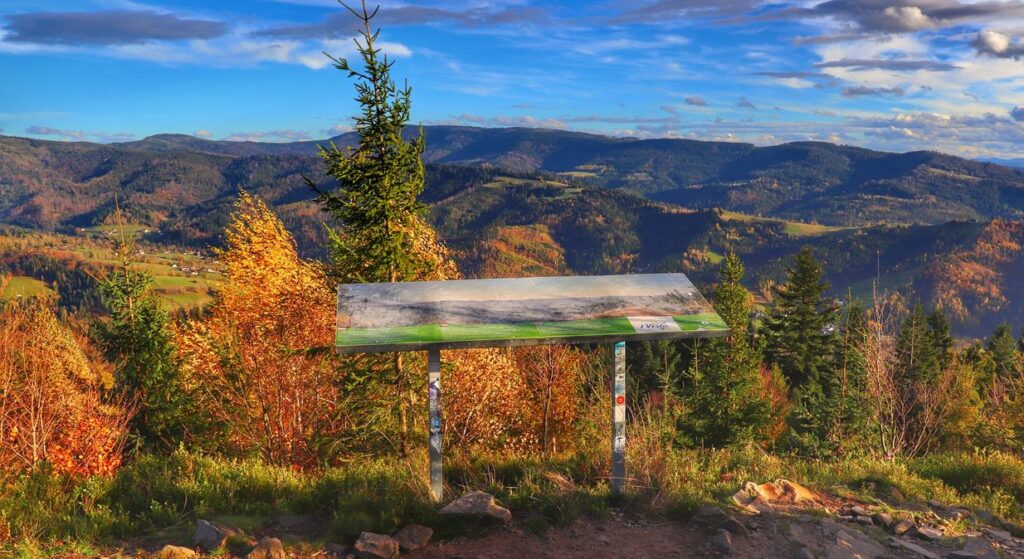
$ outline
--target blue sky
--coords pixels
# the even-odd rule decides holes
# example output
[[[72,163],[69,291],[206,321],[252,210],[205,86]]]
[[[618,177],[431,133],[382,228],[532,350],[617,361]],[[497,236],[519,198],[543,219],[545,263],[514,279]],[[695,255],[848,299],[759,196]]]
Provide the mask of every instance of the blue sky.
[[[408,2],[382,0],[378,18],[385,50],[396,60],[395,75],[413,86],[413,121],[428,124],[547,127],[626,136],[746,141],[762,145],[797,140],[822,140],[889,150],[934,149],[968,157],[1024,157],[1024,0],[819,0],[768,2],[753,0],[604,0],[593,2],[508,0],[495,2],[427,0]],[[210,138],[279,141],[322,138],[347,130],[355,108],[351,83],[320,52],[351,57],[356,21],[333,0],[161,1],[107,0],[49,1],[5,0],[0,7],[0,125],[3,134],[55,139],[111,142],[171,131]]]

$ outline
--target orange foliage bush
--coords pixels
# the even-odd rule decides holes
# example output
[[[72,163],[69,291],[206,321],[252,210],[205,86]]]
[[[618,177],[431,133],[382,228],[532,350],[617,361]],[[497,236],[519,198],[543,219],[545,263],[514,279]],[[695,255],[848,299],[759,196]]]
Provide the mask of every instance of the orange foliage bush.
[[[317,446],[337,431],[337,367],[332,351],[335,302],[321,265],[299,259],[293,238],[262,200],[242,192],[225,235],[226,247],[217,254],[226,268],[226,277],[207,318],[192,321],[178,331],[178,343],[190,381],[200,388],[217,420],[227,426],[227,444],[240,454],[256,452],[269,462],[312,467],[322,458]],[[327,351],[312,354],[309,349],[319,347]]]
[[[104,401],[104,384],[109,381],[110,373],[105,364],[89,357],[93,352],[83,350],[83,343],[42,304],[32,303],[25,306],[9,304],[0,309],[0,392],[0,476],[25,471],[42,462],[49,462],[56,471],[79,477],[111,474],[120,466],[130,413],[124,406]]]

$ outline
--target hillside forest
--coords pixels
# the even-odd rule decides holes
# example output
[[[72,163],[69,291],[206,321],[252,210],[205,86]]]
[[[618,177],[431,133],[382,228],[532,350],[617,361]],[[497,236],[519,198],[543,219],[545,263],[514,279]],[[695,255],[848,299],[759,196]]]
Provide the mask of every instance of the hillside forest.
[[[362,112],[354,117],[355,131],[333,144],[270,147],[163,138],[112,146],[0,138],[0,294],[0,548],[25,555],[85,553],[134,538],[161,537],[202,515],[255,515],[282,510],[322,514],[331,539],[350,540],[363,530],[390,531],[410,520],[437,521],[426,484],[427,405],[423,353],[340,356],[333,351],[336,284],[487,277],[680,271],[692,277],[733,331],[728,339],[631,343],[627,349],[630,421],[630,492],[633,505],[681,514],[736,489],[743,476],[783,475],[863,486],[878,482],[913,495],[938,494],[983,508],[1014,526],[1024,520],[1024,342],[1016,337],[1024,319],[1024,288],[1016,279],[1024,252],[1024,173],[936,154],[885,154],[847,147],[801,143],[774,147],[613,139],[542,131],[406,128],[412,91],[396,85],[367,25],[357,64],[333,58],[334,67],[354,81]],[[491,489],[513,506],[534,510],[540,525],[603,509],[608,494],[609,349],[600,345],[444,351],[445,441],[452,487]]]

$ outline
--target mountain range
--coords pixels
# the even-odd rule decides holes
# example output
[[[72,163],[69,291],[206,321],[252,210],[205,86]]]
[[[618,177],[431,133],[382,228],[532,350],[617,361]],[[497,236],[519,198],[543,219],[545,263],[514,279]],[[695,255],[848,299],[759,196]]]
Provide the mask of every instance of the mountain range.
[[[875,282],[888,289],[902,289],[951,312],[962,335],[982,335],[1001,320],[1024,321],[1024,286],[1015,280],[1024,265],[1021,248],[1024,236],[1024,170],[932,152],[890,153],[810,141],[762,147],[749,144],[672,139],[640,140],[543,129],[426,126],[427,187],[422,199],[431,206],[431,219],[469,276],[686,271],[698,284],[709,285],[724,251],[737,250],[749,265],[751,287],[767,297],[770,285],[780,280],[789,255],[807,243],[815,247],[837,294],[864,297]],[[328,141],[285,143],[229,142],[166,134],[118,144],[48,141],[0,136],[0,223],[68,233],[109,222],[116,198],[133,222],[151,228],[150,241],[196,246],[215,244],[239,188],[255,191],[273,203],[306,254],[322,255],[325,222],[301,177],[325,179],[315,147]],[[353,145],[357,139],[352,133],[329,139],[341,147]]]

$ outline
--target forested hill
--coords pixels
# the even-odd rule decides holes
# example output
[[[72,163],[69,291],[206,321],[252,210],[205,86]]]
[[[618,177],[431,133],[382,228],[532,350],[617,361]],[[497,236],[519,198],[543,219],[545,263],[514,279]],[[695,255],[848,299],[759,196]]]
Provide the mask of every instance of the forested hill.
[[[641,141],[546,130],[428,127],[427,188],[422,199],[430,205],[432,222],[456,254],[461,268],[470,276],[554,275],[683,270],[702,286],[713,282],[719,261],[727,250],[739,251],[748,265],[750,286],[760,294],[782,277],[787,258],[805,244],[814,246],[837,295],[867,296],[876,274],[885,288],[904,289],[927,302],[940,301],[954,316],[959,334],[985,335],[1002,319],[1024,320],[1024,284],[1015,280],[1024,269],[1024,228],[1016,219],[988,219],[992,216],[1021,216],[1013,202],[1023,195],[1020,171],[931,153],[890,154],[824,144],[803,143],[764,148],[741,144],[669,140]],[[115,194],[132,223],[150,228],[149,241],[197,246],[217,245],[239,188],[254,191],[272,203],[307,255],[322,255],[325,222],[301,176],[322,177],[322,163],[315,154],[315,142],[278,144],[209,141],[188,136],[162,135],[131,143],[111,145],[56,142],[0,137],[0,223],[74,234],[80,229],[111,223]],[[868,207],[878,219],[832,220],[849,226],[822,225],[817,211],[840,217],[853,214]],[[815,197],[778,204],[779,210],[754,211],[797,191],[816,192]],[[665,176],[684,186],[654,191],[646,186],[653,176]],[[919,195],[895,195],[897,188],[921,190]],[[744,212],[708,208],[717,206],[749,210]],[[335,139],[344,146],[351,135]]]
[[[472,164],[486,163],[517,171],[565,173],[577,182],[604,187],[628,189],[648,197],[691,207],[714,207],[786,219],[855,226],[880,223],[927,223],[1024,215],[1024,170],[931,152],[888,153],[818,142],[800,142],[760,148],[750,144],[672,139],[637,140],[545,129],[424,126],[428,147],[425,159],[429,162]],[[119,145],[124,148],[153,151],[188,151],[237,156],[254,155],[297,155],[314,153],[317,142],[281,144],[206,141],[187,136],[164,135]],[[355,135],[347,134],[332,139],[341,146],[354,144]]]

